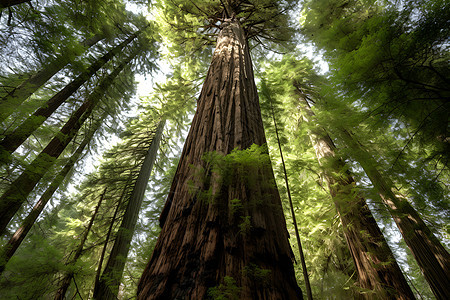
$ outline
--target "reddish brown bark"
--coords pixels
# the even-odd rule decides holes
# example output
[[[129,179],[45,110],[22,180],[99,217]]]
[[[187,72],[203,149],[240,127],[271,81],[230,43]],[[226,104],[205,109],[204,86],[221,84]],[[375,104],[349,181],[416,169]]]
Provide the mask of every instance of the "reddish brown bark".
[[[375,160],[347,130],[341,128],[342,137],[352,150],[352,154],[361,165],[382,199],[388,208],[402,235],[418,264],[433,293],[437,299],[450,299],[450,254],[442,245],[427,226],[418,213],[405,198],[399,197],[393,192],[393,183],[377,169],[377,164]]]
[[[160,218],[162,230],[149,263],[144,271],[138,286],[138,299],[205,299],[211,288],[223,283],[225,275],[236,280],[240,299],[302,299],[301,292],[296,283],[292,262],[293,256],[289,243],[281,203],[268,157],[263,165],[250,170],[234,166],[238,169],[227,181],[211,171],[211,165],[201,159],[204,153],[214,151],[223,155],[229,154],[234,148],[245,149],[253,144],[262,145],[266,143],[248,46],[243,30],[236,20],[228,20],[219,34],[211,65],[198,102],[198,106],[167,201]],[[250,225],[245,233],[240,230],[244,219],[248,220]],[[203,168],[205,172],[203,181],[194,174]],[[211,191],[209,199],[201,198],[202,192]],[[242,205],[237,211],[232,204],[235,199]]]
[[[345,163],[334,155],[336,148],[330,137],[322,127],[317,127],[309,134],[320,164],[326,166],[323,170],[323,175],[328,184],[331,195],[344,229],[344,234],[356,268],[360,287],[373,291],[364,294],[364,298],[369,299],[416,299],[395,259],[383,235],[371,213],[363,197],[354,191],[356,184],[350,173],[345,171]],[[305,99],[302,107],[306,113],[305,120],[309,122],[314,115]]]

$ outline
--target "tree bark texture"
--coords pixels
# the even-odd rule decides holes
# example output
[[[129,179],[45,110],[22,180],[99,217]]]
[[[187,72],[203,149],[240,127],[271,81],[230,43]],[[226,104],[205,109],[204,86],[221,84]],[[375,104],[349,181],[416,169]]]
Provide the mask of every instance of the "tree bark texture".
[[[50,185],[42,195],[31,211],[8,242],[0,251],[0,274],[4,271],[5,267],[26,236],[45,207],[48,202],[61,184],[66,176],[73,167],[80,157],[85,148],[91,140],[93,135],[100,125],[99,121],[95,126],[86,136],[68,162],[58,174]]]
[[[100,300],[113,300],[117,298],[123,272],[131,243],[132,237],[135,229],[139,214],[152,170],[157,157],[157,153],[161,139],[165,121],[160,121],[146,155],[144,159],[132,192],[130,199],[128,201],[122,221],[117,233],[108,261],[100,279],[98,289],[95,289],[94,298]]]
[[[222,178],[212,170],[212,164],[201,158],[208,152],[226,155],[236,148],[241,150],[246,149],[253,144],[262,145],[266,143],[248,45],[244,32],[237,20],[230,19],[225,22],[218,36],[215,52],[198,102],[198,107],[190,129],[167,201],[160,217],[162,230],[152,255],[138,285],[138,299],[204,299],[213,291],[220,292],[219,285],[231,287],[240,299],[303,299],[296,281],[293,266],[293,254],[288,241],[288,236],[281,204],[269,158],[265,156],[264,163],[251,169],[239,168],[239,162],[233,165],[235,171],[229,179]]]
[[[339,215],[344,231],[344,235],[356,268],[360,287],[373,291],[363,294],[365,299],[416,299],[395,259],[383,235],[371,213],[364,199],[359,193],[354,191],[356,184],[352,176],[345,168],[345,163],[335,155],[336,148],[330,137],[324,129],[319,126],[310,131],[311,141],[314,147],[319,164],[323,166],[323,175],[327,183],[334,203]],[[304,117],[305,121],[310,122],[314,115],[305,99],[302,108],[307,113]]]
[[[80,243],[76,249],[74,254],[72,258],[66,265],[76,264],[81,255],[88,236],[90,232],[102,202],[107,191],[107,188],[105,188],[100,198],[90,219],[87,227],[83,235],[80,240]],[[63,279],[62,277],[60,288],[56,292],[54,299],[57,300],[64,300],[66,292],[74,275],[73,271],[68,273],[64,274]]]
[[[19,177],[13,181],[9,187],[0,198],[0,234],[4,234],[7,225],[10,221],[39,181],[42,177],[54,163],[79,130],[84,122],[89,116],[108,88],[123,69],[137,54],[138,49],[125,59],[116,67],[112,73],[105,77],[84,102],[70,118],[62,128],[50,142],[32,162],[25,169]]]
[[[43,67],[43,69],[36,73],[12,90],[6,95],[0,99],[0,106],[1,110],[0,115],[0,123],[4,121],[20,105],[38,89],[48,81],[52,77],[70,62],[84,51],[103,39],[103,34],[98,34],[80,43],[82,47],[81,49],[68,49],[61,55],[47,65]]]
[[[377,163],[373,158],[347,130],[343,129],[340,131],[344,140],[351,149],[355,159],[359,162],[379,194],[381,198],[388,208],[402,235],[418,264],[433,293],[437,299],[450,299],[450,256],[447,251],[441,244],[424,222],[418,213],[405,198],[399,197],[392,191],[393,185],[387,177],[382,175],[376,167]]]
[[[30,116],[10,134],[6,134],[4,138],[0,143],[0,151],[3,152],[0,156],[0,164],[5,163],[8,158],[37,128],[44,123],[46,119],[52,115],[72,94],[110,60],[119,53],[130,43],[136,38],[137,33],[135,33],[97,60],[87,69],[81,74],[45,103]]]

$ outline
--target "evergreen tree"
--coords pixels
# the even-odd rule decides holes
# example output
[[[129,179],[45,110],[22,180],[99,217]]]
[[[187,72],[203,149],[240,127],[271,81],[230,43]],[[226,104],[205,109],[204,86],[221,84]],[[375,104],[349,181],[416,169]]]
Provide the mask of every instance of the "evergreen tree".
[[[178,297],[205,298],[208,294],[214,297],[235,297],[266,299],[281,298],[298,299],[303,297],[295,281],[292,263],[292,252],[289,246],[283,213],[268,156],[264,150],[265,138],[249,51],[248,38],[262,30],[265,26],[272,29],[271,25],[285,21],[281,8],[273,1],[247,2],[225,1],[222,6],[213,2],[197,7],[187,7],[199,13],[207,11],[208,16],[214,23],[220,20],[220,28],[211,64],[198,103],[197,111],[194,117],[168,198],[160,218],[162,229],[150,261],[141,278],[138,289],[138,299],[174,298]],[[210,152],[209,160],[204,156]],[[219,166],[222,159],[225,165]]]

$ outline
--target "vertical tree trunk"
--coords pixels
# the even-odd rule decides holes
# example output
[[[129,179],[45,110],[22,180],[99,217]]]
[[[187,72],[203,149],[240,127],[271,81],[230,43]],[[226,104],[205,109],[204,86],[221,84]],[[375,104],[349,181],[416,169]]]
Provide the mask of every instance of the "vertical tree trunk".
[[[66,176],[78,160],[84,149],[91,140],[93,135],[100,125],[98,121],[94,128],[90,130],[68,162],[58,174],[50,185],[42,195],[31,211],[22,223],[21,227],[16,231],[9,241],[0,251],[0,275],[4,271],[5,267],[26,236],[52,196],[61,184]],[[107,116],[105,114],[100,120]]]
[[[73,258],[65,265],[75,264],[81,255],[86,241],[98,212],[105,195],[107,191],[107,188],[105,188],[94,211],[86,229],[74,254]],[[74,274],[73,272],[67,272],[63,277],[61,281],[61,286],[57,291],[55,295],[55,300],[64,300],[66,292],[69,287]]]
[[[6,95],[0,99],[0,123],[4,121],[19,106],[38,89],[59,71],[67,65],[75,57],[104,38],[102,34],[98,34],[80,43],[83,47],[83,50],[68,49],[65,53],[58,57],[46,66],[43,67],[43,69],[36,73],[13,89]]]
[[[94,299],[110,300],[117,299],[120,283],[131,243],[132,238],[138,218],[139,213],[152,169],[154,164],[162,135],[165,121],[160,121],[141,167],[132,193],[128,203],[112,249],[108,261],[100,279],[97,289],[94,289]]]
[[[282,207],[268,156],[261,156],[260,164],[246,168],[236,161],[231,165],[232,176],[222,178],[203,157],[208,151],[227,156],[234,149],[246,149],[253,144],[262,145],[266,143],[248,45],[244,32],[238,21],[233,18],[226,21],[218,37],[215,52],[198,103],[198,107],[191,126],[168,198],[160,218],[162,230],[150,260],[138,284],[138,299],[205,299],[209,293],[220,293],[224,288],[241,299],[302,299],[301,292],[296,282],[292,261],[293,254],[290,248]],[[204,169],[203,176],[198,175]]]
[[[311,141],[314,147],[319,164],[323,166],[323,175],[327,183],[344,229],[344,234],[357,271],[359,283],[362,288],[372,290],[373,293],[364,294],[366,299],[415,299],[415,298],[384,237],[369,209],[363,197],[354,191],[355,181],[349,172],[345,170],[345,163],[335,156],[336,148],[330,137],[324,129],[318,126],[310,132]],[[311,122],[310,118],[314,116],[306,100],[300,94],[303,104],[305,122]]]
[[[347,130],[341,129],[341,136],[352,151],[353,156],[360,164],[376,189],[384,202],[387,206],[402,235],[407,245],[410,249],[433,292],[437,299],[450,299],[450,256],[446,249],[445,249],[424,222],[418,213],[406,199],[396,196],[392,190],[393,185],[387,176],[383,176],[376,167],[377,163],[373,158]]]
[[[42,151],[25,169],[19,177],[12,182],[10,186],[0,198],[0,234],[4,234],[7,225],[26,199],[29,194],[63,151],[81,127],[85,120],[90,116],[92,111],[113,81],[128,63],[136,56],[138,49],[131,54],[116,67],[112,73],[105,77],[73,115],[70,118],[63,127]]]
[[[313,300],[312,292],[311,288],[304,255],[297,224],[294,208],[291,196],[286,168],[280,139],[272,99],[269,93],[267,96],[270,103],[272,119],[273,119],[276,138],[280,154],[283,170],[287,193],[294,227],[298,246],[302,268],[303,275],[305,282],[305,286],[308,300]],[[264,80],[262,83],[265,88],[266,85]]]
[[[4,139],[0,142],[0,148],[1,154],[0,165],[5,162],[16,149],[41,125],[42,125],[49,116],[59,108],[62,103],[68,98],[83,84],[111,59],[118,54],[130,43],[135,39],[138,33],[135,33],[96,61],[87,69],[75,79],[45,103],[11,133],[5,135]]]
[[[104,245],[101,254],[98,264],[94,285],[94,292],[93,290],[94,298],[98,293],[99,285],[103,262],[106,252],[110,238],[114,224],[117,218],[117,215],[121,207],[122,202],[125,196],[127,191],[127,187],[132,178],[132,174],[131,172],[129,178],[126,182],[121,195],[118,202],[109,226]]]

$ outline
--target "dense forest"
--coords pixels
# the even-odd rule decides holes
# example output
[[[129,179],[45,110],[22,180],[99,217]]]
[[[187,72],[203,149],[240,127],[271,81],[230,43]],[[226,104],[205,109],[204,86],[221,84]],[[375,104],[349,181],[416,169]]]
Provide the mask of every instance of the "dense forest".
[[[441,0],[0,0],[0,299],[402,299],[450,299],[449,113],[450,109],[450,2]]]

